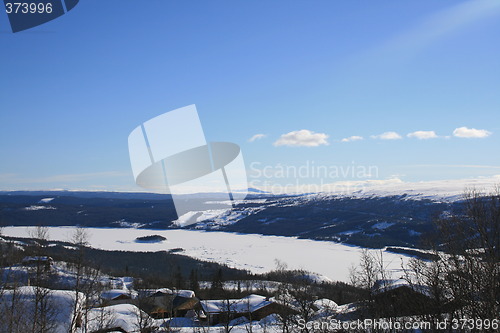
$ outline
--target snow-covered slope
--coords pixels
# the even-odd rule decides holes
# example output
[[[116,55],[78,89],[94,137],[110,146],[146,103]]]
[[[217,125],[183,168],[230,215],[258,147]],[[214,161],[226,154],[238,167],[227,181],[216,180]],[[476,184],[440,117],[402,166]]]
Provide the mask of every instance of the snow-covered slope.
[[[341,191],[336,192],[325,191],[317,196],[333,195],[352,196],[356,197],[389,196],[400,196],[404,195],[409,198],[418,199],[428,199],[438,201],[447,201],[449,202],[463,199],[464,191],[475,188],[480,191],[490,192],[495,190],[495,186],[500,185],[500,175],[493,177],[462,179],[444,180],[413,182],[404,182],[398,179],[393,179],[393,181],[381,182],[367,182],[354,186],[340,187]]]
[[[32,328],[32,322],[35,310],[35,297],[41,293],[45,294],[45,308],[50,327],[50,331],[56,333],[65,333],[75,329],[72,325],[73,315],[73,311],[76,300],[76,292],[69,290],[52,290],[27,286],[23,286],[15,290],[9,289],[4,290],[0,296],[0,303],[8,309],[7,313],[14,322],[14,329],[16,332],[25,330],[27,332],[29,328]],[[0,332],[9,332],[9,318],[4,317],[0,319]],[[83,294],[78,294],[78,303],[77,309],[80,309],[83,304]]]

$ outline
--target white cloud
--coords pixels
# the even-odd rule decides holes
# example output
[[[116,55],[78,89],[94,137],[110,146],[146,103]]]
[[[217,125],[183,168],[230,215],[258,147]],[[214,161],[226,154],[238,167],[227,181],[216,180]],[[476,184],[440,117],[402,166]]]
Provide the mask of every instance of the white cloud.
[[[254,141],[262,139],[266,137],[268,135],[264,134],[256,134],[252,136],[248,141],[249,142],[254,142]]]
[[[375,139],[388,140],[393,140],[402,139],[401,134],[400,136],[397,132],[392,131],[386,132],[379,135],[376,135],[370,136]]]
[[[407,136],[411,138],[416,138],[421,140],[424,139],[429,139],[438,138],[437,134],[433,131],[414,131],[416,132],[409,133]]]
[[[363,137],[359,136],[351,136],[347,138],[344,138],[340,141],[343,142],[347,142],[363,140]]]
[[[465,138],[484,138],[490,136],[492,133],[486,130],[482,129],[469,128],[465,127],[459,127],[461,128],[457,128],[453,131],[453,135],[456,137]]]
[[[293,146],[297,147],[301,146],[306,147],[313,147],[323,145],[328,145],[328,135],[324,133],[316,133],[308,130],[302,129],[304,130],[294,131],[284,134],[275,142],[274,141],[274,146]]]

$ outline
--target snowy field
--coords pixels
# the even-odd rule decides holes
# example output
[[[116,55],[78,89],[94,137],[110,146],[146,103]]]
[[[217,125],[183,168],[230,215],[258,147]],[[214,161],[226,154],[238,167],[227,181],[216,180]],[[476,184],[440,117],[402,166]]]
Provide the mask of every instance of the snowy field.
[[[273,236],[267,236],[252,234],[238,234],[222,232],[213,232],[186,230],[152,230],[125,228],[120,229],[104,228],[87,228],[90,236],[90,243],[92,247],[108,250],[141,251],[158,251],[182,248],[185,255],[204,260],[226,264],[231,267],[248,270],[255,273],[262,273],[270,271],[276,267],[276,260],[286,263],[289,269],[304,269],[321,275],[335,281],[349,281],[349,267],[359,262],[361,248],[330,242],[299,239],[291,237]],[[389,269],[393,271],[396,278],[401,268],[401,263],[407,261],[409,257],[384,251],[384,261]],[[49,227],[49,236],[50,240],[68,241],[75,227]],[[8,236],[23,237],[30,237],[30,231],[35,227],[5,227],[3,233]],[[136,242],[135,237],[153,235],[162,235],[166,240],[159,243],[152,243]]]

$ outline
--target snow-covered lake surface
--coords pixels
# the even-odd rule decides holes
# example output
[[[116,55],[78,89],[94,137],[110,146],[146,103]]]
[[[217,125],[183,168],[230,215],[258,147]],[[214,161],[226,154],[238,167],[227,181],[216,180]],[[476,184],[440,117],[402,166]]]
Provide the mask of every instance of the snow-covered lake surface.
[[[187,230],[154,230],[123,228],[87,228],[90,237],[89,241],[92,247],[108,250],[141,251],[158,251],[182,248],[183,254],[196,258],[226,264],[231,267],[248,270],[255,273],[264,273],[276,268],[276,260],[286,263],[289,269],[303,269],[320,274],[334,281],[349,281],[349,268],[359,263],[362,248],[330,242],[299,239],[293,237],[271,236]],[[387,268],[393,271],[394,278],[399,278],[402,262],[407,262],[409,257],[384,251],[383,256]],[[68,241],[76,227],[49,227],[49,236],[50,240]],[[35,227],[5,227],[3,233],[8,236],[21,237],[28,237]],[[152,243],[135,242],[136,236],[160,235],[166,238],[164,242]]]

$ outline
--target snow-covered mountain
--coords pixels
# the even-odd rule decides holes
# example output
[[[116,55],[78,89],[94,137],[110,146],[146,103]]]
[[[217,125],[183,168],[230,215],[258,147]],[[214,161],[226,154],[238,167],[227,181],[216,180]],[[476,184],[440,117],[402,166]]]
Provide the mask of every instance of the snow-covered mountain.
[[[491,191],[500,178],[486,178],[456,181],[441,181],[414,183],[406,183],[399,181],[366,184],[356,187],[352,187],[350,191],[287,195],[277,195],[257,190],[250,191],[246,200],[234,201],[217,200],[212,196],[204,201],[205,210],[201,212],[191,212],[177,217],[171,197],[164,195],[151,194],[80,192],[0,192],[0,217],[4,225],[23,226],[37,224],[56,226],[79,225],[93,227],[160,229],[178,228],[188,221],[197,223],[189,225],[189,229],[222,231],[298,237],[317,240],[326,240],[370,247],[399,246],[419,247],[420,238],[433,228],[433,221],[441,217],[460,212],[463,193],[468,188]]]

